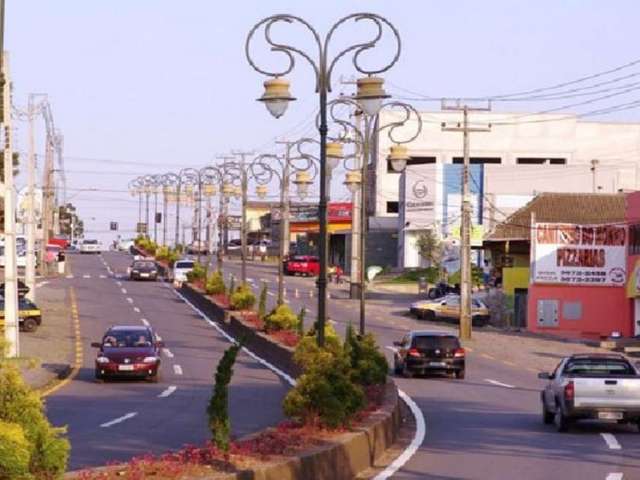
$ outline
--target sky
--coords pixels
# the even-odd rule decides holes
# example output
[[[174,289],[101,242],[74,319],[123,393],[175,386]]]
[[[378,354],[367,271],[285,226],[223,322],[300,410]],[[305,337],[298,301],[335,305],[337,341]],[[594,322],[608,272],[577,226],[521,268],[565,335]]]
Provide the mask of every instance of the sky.
[[[277,152],[273,139],[313,135],[317,103],[310,65],[300,58],[290,76],[292,94],[298,98],[283,117],[275,121],[257,99],[261,94],[264,77],[250,67],[243,52],[247,33],[258,20],[276,13],[290,13],[304,18],[323,35],[335,21],[348,14],[367,10],[382,15],[397,27],[403,41],[399,62],[384,75],[387,90],[396,97],[456,97],[493,96],[543,87],[571,80],[636,60],[640,3],[634,0],[601,1],[597,0],[495,0],[450,2],[427,0],[325,0],[321,2],[268,0],[221,2],[209,0],[7,0],[5,48],[9,51],[16,108],[25,109],[29,92],[47,92],[57,127],[63,135],[68,200],[76,204],[89,229],[100,233],[116,220],[126,237],[137,220],[137,201],[125,193],[129,181],[138,175],[174,171],[187,166],[203,166],[232,150]],[[343,24],[335,35],[333,50],[370,38],[372,30],[362,22]],[[280,25],[274,28],[273,37],[314,53],[310,33],[296,26]],[[353,86],[339,83],[358,74],[348,59],[343,59],[335,69],[333,94],[353,92]],[[279,68],[285,64],[282,58],[268,51],[261,37],[256,37],[254,58],[261,66]],[[388,60],[392,44],[387,31],[376,53],[362,55],[364,65],[377,66]],[[566,111],[581,112],[635,100],[638,94],[632,93]],[[550,107],[549,102],[497,104],[495,110],[539,111]],[[26,153],[26,122],[16,121],[17,149]],[[610,114],[608,120],[639,121],[637,108]],[[341,176],[334,179],[335,200],[346,199]],[[438,102],[415,102],[420,110],[439,110]],[[38,152],[43,152],[43,130],[41,120],[37,129]],[[17,183],[27,182],[23,172]],[[81,192],[88,187],[102,191]]]

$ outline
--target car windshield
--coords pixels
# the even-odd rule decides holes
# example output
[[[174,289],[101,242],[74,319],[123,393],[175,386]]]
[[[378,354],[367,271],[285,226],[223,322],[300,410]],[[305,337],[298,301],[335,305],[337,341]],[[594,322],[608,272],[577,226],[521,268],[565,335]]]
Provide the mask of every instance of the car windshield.
[[[138,347],[147,347],[152,345],[151,338],[148,331],[136,330],[112,330],[106,334],[103,340],[103,347],[112,347],[116,348],[129,347],[133,348]]]
[[[88,245],[97,245],[98,243],[98,241],[96,240],[85,240],[84,239],[83,244]]]
[[[446,349],[455,349],[460,347],[459,342],[457,338],[453,336],[437,336],[432,335],[428,336],[418,336],[414,337],[412,347],[420,349],[433,349],[437,348]]]
[[[564,374],[572,376],[599,376],[622,375],[636,375],[633,367],[626,361],[622,359],[598,358],[582,358],[570,360],[564,368]]]
[[[154,268],[155,266],[153,262],[149,261],[139,261],[141,262],[136,262],[133,264],[133,268]]]
[[[184,261],[182,262],[178,262],[175,264],[175,268],[180,269],[191,269],[194,267],[194,263],[192,262],[188,262]]]

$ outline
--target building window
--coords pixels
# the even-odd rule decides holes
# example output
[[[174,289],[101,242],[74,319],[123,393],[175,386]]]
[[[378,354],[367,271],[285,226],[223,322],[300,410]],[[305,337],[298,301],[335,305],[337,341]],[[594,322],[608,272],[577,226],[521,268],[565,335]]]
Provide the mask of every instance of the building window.
[[[437,161],[436,157],[411,156],[407,162],[407,166],[417,165],[430,164],[435,164]],[[397,172],[393,169],[389,160],[387,160],[387,173],[400,173],[402,172]]]
[[[547,158],[525,157],[521,157],[516,159],[516,164],[527,165],[539,165],[543,164],[558,165],[564,165],[568,162],[566,158]]]
[[[386,203],[386,212],[389,213],[399,213],[399,202],[395,201],[389,201],[387,202]]]
[[[629,225],[629,255],[640,255],[640,224]]]
[[[563,302],[562,307],[562,315],[565,320],[582,320],[582,304],[579,300],[574,302]]]
[[[470,157],[470,164],[501,164],[501,157]],[[463,157],[453,157],[453,164],[463,164]]]

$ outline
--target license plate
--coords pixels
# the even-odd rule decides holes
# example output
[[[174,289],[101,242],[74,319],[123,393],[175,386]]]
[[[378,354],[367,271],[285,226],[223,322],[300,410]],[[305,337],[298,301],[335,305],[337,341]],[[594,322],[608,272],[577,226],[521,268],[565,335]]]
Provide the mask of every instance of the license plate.
[[[141,273],[141,277],[149,277],[149,274],[147,273]]]
[[[134,370],[134,366],[132,365],[119,365],[118,367],[119,371],[132,371]]]
[[[442,367],[446,366],[446,363],[444,362],[430,362],[429,365],[431,366],[438,367]]]
[[[622,412],[598,412],[598,417],[599,419],[608,420],[620,420],[624,417]]]

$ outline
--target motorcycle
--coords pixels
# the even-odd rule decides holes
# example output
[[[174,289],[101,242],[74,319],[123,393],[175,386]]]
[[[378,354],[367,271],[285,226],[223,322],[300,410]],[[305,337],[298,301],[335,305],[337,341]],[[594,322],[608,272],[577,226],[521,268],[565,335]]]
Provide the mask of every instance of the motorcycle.
[[[429,289],[427,295],[429,299],[435,299],[443,297],[449,294],[460,294],[460,289],[459,284],[452,286],[444,282],[440,282],[435,286]]]

